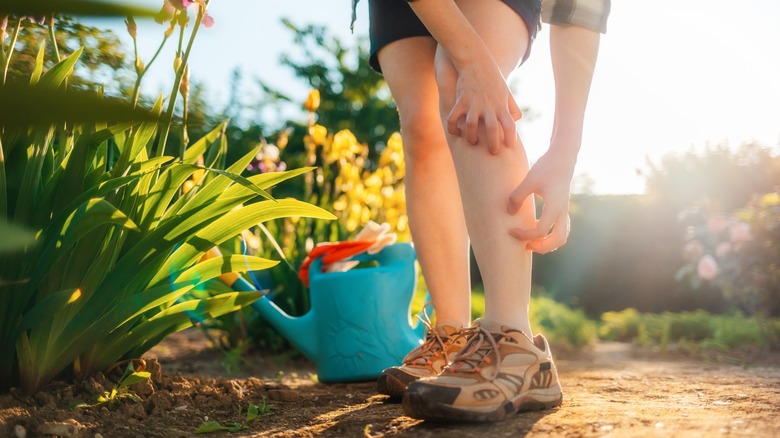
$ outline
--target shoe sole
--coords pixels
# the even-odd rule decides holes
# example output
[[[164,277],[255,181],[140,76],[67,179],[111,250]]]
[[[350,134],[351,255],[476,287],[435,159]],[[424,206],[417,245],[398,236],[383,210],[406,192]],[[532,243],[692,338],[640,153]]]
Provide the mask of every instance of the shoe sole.
[[[538,411],[554,408],[562,404],[562,392],[559,384],[549,388],[530,390],[509,401],[497,406],[493,409],[479,410],[470,409],[466,407],[457,407],[450,405],[431,401],[427,398],[414,393],[406,393],[402,402],[404,413],[413,418],[437,421],[495,422],[505,420],[510,416],[519,412]]]
[[[405,384],[399,379],[392,375],[387,373],[382,373],[377,380],[377,393],[389,396],[392,401],[400,402],[406,392],[407,384]]]

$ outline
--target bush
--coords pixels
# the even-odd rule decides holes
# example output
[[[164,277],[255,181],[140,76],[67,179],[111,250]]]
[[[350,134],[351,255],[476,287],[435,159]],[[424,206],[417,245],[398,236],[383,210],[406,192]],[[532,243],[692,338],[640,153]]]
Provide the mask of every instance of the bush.
[[[25,94],[42,103],[40,110],[29,114],[16,108],[21,118],[0,117],[0,237],[19,227],[35,232],[31,238],[5,246],[0,258],[0,391],[15,385],[31,393],[57,377],[82,379],[121,360],[136,358],[170,334],[205,319],[217,317],[238,310],[260,297],[260,292],[209,291],[209,281],[226,272],[266,269],[278,262],[257,257],[231,255],[202,260],[203,255],[255,223],[290,216],[332,217],[331,213],[294,199],[272,200],[267,189],[289,178],[305,173],[308,169],[246,177],[239,176],[258,151],[252,151],[224,170],[226,143],[223,124],[193,144],[186,140],[186,123],[180,127],[185,146],[177,157],[165,156],[164,144],[172,124],[175,97],[180,91],[186,100],[186,87],[178,88],[186,69],[188,50],[182,56],[167,116],[157,120],[162,108],[162,96],[151,111],[138,109],[128,102],[112,104],[113,112],[100,113],[106,102],[94,93],[80,94],[67,90],[67,84],[82,51],[78,50],[44,72],[44,56],[39,56],[30,84],[34,85],[2,84],[0,95],[17,99],[19,106],[28,105]],[[186,28],[186,11],[179,11],[179,26]],[[206,10],[200,8],[191,40]],[[267,200],[243,206],[258,196]],[[14,107],[14,101],[3,100],[3,107]],[[47,100],[58,108],[45,106]],[[23,119],[35,115],[39,120]]]
[[[633,309],[626,309],[619,312],[607,312],[602,315],[602,320],[599,330],[599,337],[604,340],[630,342],[645,346],[660,346],[663,350],[672,343],[699,348],[731,349],[748,345],[763,347],[771,347],[775,345],[767,339],[776,339],[780,331],[780,319],[765,319],[757,317],[747,317],[739,313],[732,315],[713,315],[701,310],[675,313],[640,313]]]

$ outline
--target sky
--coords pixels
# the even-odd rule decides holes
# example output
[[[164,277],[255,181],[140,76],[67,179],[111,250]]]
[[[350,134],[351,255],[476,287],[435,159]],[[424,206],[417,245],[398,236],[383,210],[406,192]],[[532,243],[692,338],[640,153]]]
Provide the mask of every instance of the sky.
[[[593,80],[575,180],[575,190],[581,190],[583,181],[590,180],[589,189],[598,194],[642,193],[645,183],[637,173],[649,159],[656,162],[665,154],[727,143],[733,148],[748,142],[758,142],[780,152],[780,25],[780,2],[776,0],[681,0],[613,0],[607,35],[602,36],[598,63]],[[213,103],[224,103],[228,96],[231,72],[238,66],[243,74],[248,100],[253,92],[252,78],[260,78],[303,102],[308,91],[278,60],[282,53],[296,53],[291,36],[279,23],[283,16],[300,25],[313,24],[325,25],[346,44],[368,32],[367,0],[361,0],[354,36],[349,30],[351,0],[211,0],[209,10],[217,25],[199,33],[191,58],[192,80],[206,83]],[[519,123],[519,130],[532,162],[547,150],[554,111],[554,88],[548,45],[549,29],[545,24],[534,45],[530,59],[509,77],[518,104],[531,110]],[[166,92],[172,79],[172,53],[162,53],[160,63],[149,71],[145,91]],[[139,24],[139,50],[143,59],[148,60],[156,49],[163,27],[152,22]],[[123,24],[112,26],[128,42]],[[156,7],[163,0],[141,0]]]

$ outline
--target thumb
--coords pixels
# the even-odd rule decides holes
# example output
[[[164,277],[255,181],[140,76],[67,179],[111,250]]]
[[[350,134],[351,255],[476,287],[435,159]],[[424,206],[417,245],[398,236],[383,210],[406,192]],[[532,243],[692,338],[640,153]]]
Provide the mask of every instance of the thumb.
[[[533,195],[533,190],[529,182],[527,176],[516,189],[510,194],[509,199],[507,211],[511,216],[517,213],[528,198]]]
[[[523,115],[521,110],[513,97],[513,96],[510,95],[508,105],[509,103],[509,111],[514,121],[517,121],[521,119]]]

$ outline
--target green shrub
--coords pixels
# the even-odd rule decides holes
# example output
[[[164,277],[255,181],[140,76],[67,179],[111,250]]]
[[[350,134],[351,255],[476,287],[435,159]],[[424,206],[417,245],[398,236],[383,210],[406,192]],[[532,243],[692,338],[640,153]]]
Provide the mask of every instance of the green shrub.
[[[572,309],[545,296],[536,296],[531,299],[530,311],[531,325],[544,334],[552,342],[559,342],[564,341],[574,347],[581,347],[588,344],[596,338],[596,324],[587,318],[580,309]]]
[[[658,346],[665,350],[672,342],[685,349],[707,348],[730,349],[747,345],[770,347],[776,345],[767,340],[779,333],[780,320],[755,317],[747,317],[739,313],[732,315],[713,315],[701,310],[691,312],[663,313],[640,313],[633,309],[626,309],[619,312],[607,312],[602,315],[602,321],[598,331],[601,339],[614,341],[631,342],[644,346]]]
[[[258,175],[247,178],[239,176],[258,151],[252,151],[223,171],[227,142],[224,123],[174,157],[163,155],[165,140],[173,118],[157,119],[163,106],[161,97],[150,114],[125,103],[123,110],[140,121],[109,125],[115,114],[83,116],[79,101],[64,101],[65,107],[53,112],[41,107],[41,112],[52,120],[34,123],[3,118],[0,122],[0,236],[10,225],[34,231],[34,241],[4,245],[0,258],[0,391],[14,385],[33,392],[58,376],[82,379],[121,360],[138,357],[171,333],[191,326],[194,321],[217,317],[244,307],[260,297],[260,292],[243,293],[222,290],[198,295],[194,291],[209,292],[209,281],[224,273],[266,269],[278,263],[257,257],[230,255],[201,260],[206,252],[259,222],[292,216],[334,218],[329,212],[293,199],[273,200],[267,190],[286,179],[305,173],[308,169]],[[46,94],[69,97],[62,92],[80,56],[80,49],[43,73],[43,55],[38,58],[30,87],[4,83],[0,92],[19,97],[18,89],[44,99]],[[186,67],[187,50],[183,55],[178,80]],[[243,204],[260,197],[267,199],[247,206]],[[92,93],[92,103],[102,101]]]
[[[602,322],[598,330],[600,339],[625,342],[635,339],[639,336],[640,324],[640,314],[635,308],[628,308],[620,311],[605,312],[601,318]]]

